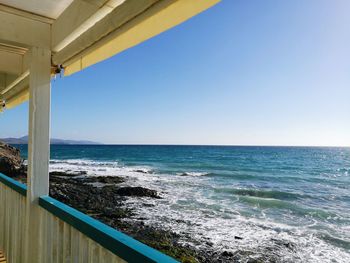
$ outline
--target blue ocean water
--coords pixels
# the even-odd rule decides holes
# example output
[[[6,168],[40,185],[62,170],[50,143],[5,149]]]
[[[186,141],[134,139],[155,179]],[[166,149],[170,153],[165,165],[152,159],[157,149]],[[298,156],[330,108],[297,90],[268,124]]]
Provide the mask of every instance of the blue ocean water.
[[[134,198],[128,199],[128,205],[136,208],[135,220],[141,218],[148,224],[168,228],[183,235],[185,244],[187,235],[202,241],[198,246],[206,244],[222,249],[234,252],[238,250],[251,251],[255,253],[275,253],[281,258],[281,262],[350,262],[350,148],[288,147],[204,146],[156,146],[88,145],[84,146],[62,145],[52,145],[50,170],[68,171],[87,170],[88,176],[101,175],[124,176],[127,180],[127,184],[143,186],[159,191],[164,198],[159,200]],[[26,146],[21,146],[23,155],[26,156]]]

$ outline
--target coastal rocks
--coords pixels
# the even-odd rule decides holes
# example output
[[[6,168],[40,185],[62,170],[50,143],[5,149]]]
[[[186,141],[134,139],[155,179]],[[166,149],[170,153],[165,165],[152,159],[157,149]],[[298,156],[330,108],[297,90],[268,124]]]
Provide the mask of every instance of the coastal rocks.
[[[115,176],[88,176],[90,177],[86,177],[83,179],[84,183],[97,183],[106,184],[110,184],[114,185],[115,184],[119,184],[125,182],[125,179],[121,177]]]
[[[50,172],[50,176],[61,176],[72,177],[85,175],[88,173],[85,171],[73,171],[75,172],[67,171],[66,172],[60,171],[52,171],[54,172]]]
[[[188,245],[180,244],[180,235],[173,232],[145,225],[142,221],[140,222],[132,222],[133,227],[128,227],[122,231],[124,232],[145,244],[165,253],[170,256],[175,258],[184,263],[199,263],[197,251]]]
[[[11,146],[7,144],[0,142],[0,173],[2,173],[10,177],[14,177],[26,174],[26,168],[20,156],[20,151],[14,147]]]
[[[123,196],[130,196],[145,197],[158,198],[158,199],[162,198],[158,195],[157,191],[141,187],[122,187],[118,189],[117,188],[116,192],[118,195]]]
[[[50,196],[83,212],[96,218],[110,218],[108,219],[124,218],[130,216],[130,210],[121,207],[123,199],[119,196],[113,193],[113,191],[105,191],[100,187],[96,187],[90,184],[85,183],[86,177],[78,178],[74,178],[77,176],[59,174],[59,176],[50,173]]]
[[[212,262],[236,262],[259,263],[264,263],[268,262],[275,263],[293,263],[295,259],[289,258],[290,253],[295,251],[296,246],[292,242],[281,239],[276,239],[272,238],[263,246],[255,247],[248,250],[238,249],[234,251],[224,251],[220,254],[214,252],[212,258]]]
[[[136,172],[146,174],[150,174],[153,172],[151,171],[142,169],[138,169],[134,171]]]
[[[50,195],[55,198],[80,210],[91,215],[91,211],[96,211],[93,213],[102,215],[106,217],[116,217],[121,218],[128,215],[129,210],[122,212],[123,208],[118,208],[125,199],[125,196],[145,197],[154,198],[160,198],[157,191],[141,187],[122,187],[118,184],[124,183],[126,179],[116,176],[80,176],[85,173],[75,172],[50,172]]]

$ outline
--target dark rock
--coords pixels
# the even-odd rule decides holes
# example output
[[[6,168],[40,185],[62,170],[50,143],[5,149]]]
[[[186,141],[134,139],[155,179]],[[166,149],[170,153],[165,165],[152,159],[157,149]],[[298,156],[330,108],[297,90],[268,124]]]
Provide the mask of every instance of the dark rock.
[[[147,174],[151,172],[145,170],[139,169],[134,171],[137,172]]]
[[[212,247],[214,244],[213,242],[207,241],[204,243],[208,246]]]
[[[85,175],[88,173],[85,171],[73,171],[75,172],[68,171],[64,172],[56,171],[52,171],[54,172],[50,172],[50,176],[59,176],[72,177]]]
[[[243,238],[239,236],[234,236],[234,238],[238,240],[242,240]]]
[[[0,172],[10,177],[13,177],[26,175],[26,167],[23,163],[23,159],[21,159],[19,150],[7,144],[0,142]]]
[[[141,187],[121,187],[116,190],[116,193],[121,196],[130,196],[147,197],[156,198],[160,198],[157,193],[157,191]]]
[[[292,251],[294,251],[296,247],[294,243],[284,240],[281,240],[272,238],[271,240],[273,243],[273,245],[272,250],[276,250],[278,248],[286,248]]]
[[[223,251],[221,255],[224,257],[231,257],[235,255],[231,252],[229,251]]]
[[[146,207],[155,207],[155,204],[144,203],[143,206]]]
[[[86,183],[95,183],[112,184],[119,184],[125,182],[125,179],[121,177],[115,176],[88,176],[90,177],[86,177],[82,180]]]

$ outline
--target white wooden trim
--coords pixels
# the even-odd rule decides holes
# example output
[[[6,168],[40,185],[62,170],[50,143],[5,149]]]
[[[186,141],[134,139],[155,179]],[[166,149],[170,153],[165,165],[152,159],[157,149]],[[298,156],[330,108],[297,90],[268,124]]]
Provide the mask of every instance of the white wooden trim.
[[[52,25],[52,49],[55,53],[60,50],[65,46],[70,43],[72,38],[73,39],[77,37],[72,36],[74,31],[78,29],[81,25],[98,11],[108,0],[96,1],[74,0],[63,12],[54,22]]]
[[[51,92],[50,81],[51,59],[51,52],[47,49],[35,47],[30,50],[30,57],[29,96],[29,121],[28,156],[28,174],[27,183],[28,187],[27,200],[26,241],[26,256],[27,262],[40,262],[40,258],[45,240],[40,240],[39,236],[43,227],[41,220],[38,202],[38,198],[43,195],[48,195],[49,191],[49,161],[50,149],[49,145],[50,129],[50,100]]]
[[[55,19],[53,19],[36,14],[22,10],[8,6],[1,4],[0,5],[0,10],[8,13],[13,14],[26,18],[37,21],[49,24],[52,24],[54,20]]]
[[[27,70],[7,86],[0,92],[1,95],[3,95],[7,92],[13,88],[24,79],[29,76],[29,70]]]

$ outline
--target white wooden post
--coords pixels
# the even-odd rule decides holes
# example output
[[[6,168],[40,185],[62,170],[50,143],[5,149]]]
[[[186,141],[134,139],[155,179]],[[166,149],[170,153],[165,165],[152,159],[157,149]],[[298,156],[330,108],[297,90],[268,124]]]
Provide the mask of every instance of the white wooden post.
[[[37,47],[33,47],[30,51],[30,65],[29,88],[30,92],[29,99],[29,127],[28,150],[28,175],[27,182],[28,186],[27,201],[26,232],[26,262],[40,262],[40,256],[43,252],[42,247],[45,240],[41,240],[41,233],[43,226],[40,215],[40,210],[38,204],[38,198],[43,195],[48,195],[49,191],[49,180],[50,132],[50,111],[51,89],[50,82],[51,60],[51,53],[49,50]]]

